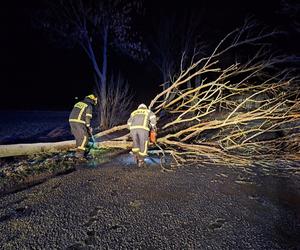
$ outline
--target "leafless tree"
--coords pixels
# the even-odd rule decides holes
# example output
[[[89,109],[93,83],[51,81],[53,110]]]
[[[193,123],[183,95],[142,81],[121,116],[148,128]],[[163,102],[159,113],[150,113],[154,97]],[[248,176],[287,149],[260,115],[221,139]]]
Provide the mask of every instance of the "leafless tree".
[[[201,37],[200,34],[201,20],[199,17],[201,13],[193,11],[181,11],[174,12],[174,11],[163,12],[157,24],[157,20],[153,20],[154,26],[151,39],[152,49],[152,60],[161,73],[163,83],[163,88],[168,88],[179,69],[180,65],[180,60],[182,59],[183,67],[187,66],[187,63],[192,56],[203,56],[205,49],[204,43],[200,41]]]
[[[48,31],[56,42],[69,46],[79,45],[89,59],[94,73],[97,88],[100,98],[100,106],[101,128],[108,128],[106,123],[107,119],[106,115],[109,108],[106,106],[110,103],[107,101],[109,88],[108,85],[109,55],[110,49],[114,49],[138,60],[142,60],[148,53],[147,49],[143,47],[142,40],[133,29],[132,22],[132,16],[134,12],[138,13],[141,9],[140,1],[106,0],[102,1],[92,0],[58,0],[54,1],[48,1],[47,7],[47,11],[43,12],[38,21],[41,27]]]
[[[295,31],[299,33],[300,31],[300,2],[296,3],[296,1],[282,0],[281,3],[281,13],[285,15],[287,18],[291,20],[292,27],[296,30]]]
[[[106,110],[104,110],[105,113],[104,117],[106,119],[102,122],[104,127],[111,128],[122,123],[126,122],[132,108],[132,103],[133,95],[129,88],[128,84],[119,73],[116,78],[113,74],[109,81],[109,86],[110,86],[107,90],[107,96],[106,101],[109,102],[105,104]]]

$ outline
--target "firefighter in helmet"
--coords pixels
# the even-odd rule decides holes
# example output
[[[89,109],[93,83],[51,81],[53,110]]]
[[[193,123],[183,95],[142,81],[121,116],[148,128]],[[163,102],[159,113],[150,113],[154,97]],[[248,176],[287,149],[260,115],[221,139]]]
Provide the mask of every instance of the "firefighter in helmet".
[[[150,129],[156,130],[156,115],[150,110],[149,110],[145,104],[140,104],[137,110],[133,111],[130,116],[127,123],[129,127],[131,136],[133,141],[133,145],[132,152],[136,157],[138,166],[144,166],[144,158],[148,155],[147,153],[149,141],[149,133]]]
[[[77,102],[74,106],[69,117],[69,121],[71,129],[71,131],[74,136],[76,140],[76,152],[75,156],[78,158],[83,158],[88,152],[87,143],[88,145],[89,138],[92,133],[91,121],[92,117],[93,108],[97,103],[97,97],[93,94],[89,94],[91,95],[86,96],[84,100]]]

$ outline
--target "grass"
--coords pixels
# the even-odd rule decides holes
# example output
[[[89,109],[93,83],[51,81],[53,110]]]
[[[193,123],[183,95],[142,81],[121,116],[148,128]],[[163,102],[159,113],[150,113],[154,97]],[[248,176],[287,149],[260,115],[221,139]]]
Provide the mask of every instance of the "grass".
[[[74,171],[76,166],[85,165],[89,167],[96,167],[110,160],[111,158],[124,152],[124,150],[116,149],[98,148],[96,149],[92,149],[90,153],[92,159],[85,162],[79,162],[74,158],[72,153],[68,152],[55,153],[51,154],[41,154],[24,157],[17,157],[11,158],[5,162],[6,159],[2,160],[3,166],[0,170],[0,195],[3,195],[7,193],[13,192],[19,189],[23,189],[27,186],[34,185],[52,177]]]

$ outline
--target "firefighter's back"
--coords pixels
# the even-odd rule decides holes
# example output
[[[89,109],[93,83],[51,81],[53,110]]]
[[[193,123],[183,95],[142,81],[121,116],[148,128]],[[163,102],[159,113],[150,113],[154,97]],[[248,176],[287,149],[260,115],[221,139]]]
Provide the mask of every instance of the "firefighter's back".
[[[130,130],[137,129],[144,129],[149,131],[149,115],[150,111],[147,109],[137,109],[131,113],[131,118]]]
[[[88,104],[82,101],[80,101],[75,104],[70,114],[69,118],[69,122],[85,123],[86,108],[88,107]]]

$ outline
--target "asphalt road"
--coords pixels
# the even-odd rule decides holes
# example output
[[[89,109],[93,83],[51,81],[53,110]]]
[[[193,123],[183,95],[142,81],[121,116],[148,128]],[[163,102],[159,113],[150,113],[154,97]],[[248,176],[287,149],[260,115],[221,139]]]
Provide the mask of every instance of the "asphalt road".
[[[277,175],[263,173],[254,168],[249,170],[221,167],[196,166],[180,168],[173,172],[161,172],[159,165],[152,163],[146,168],[136,168],[127,156],[123,155],[111,162],[99,166],[95,163],[79,167],[75,172],[53,178],[41,184],[19,192],[5,196],[0,199],[0,249],[7,249],[300,249],[300,185],[299,175],[290,176],[285,174]]]

